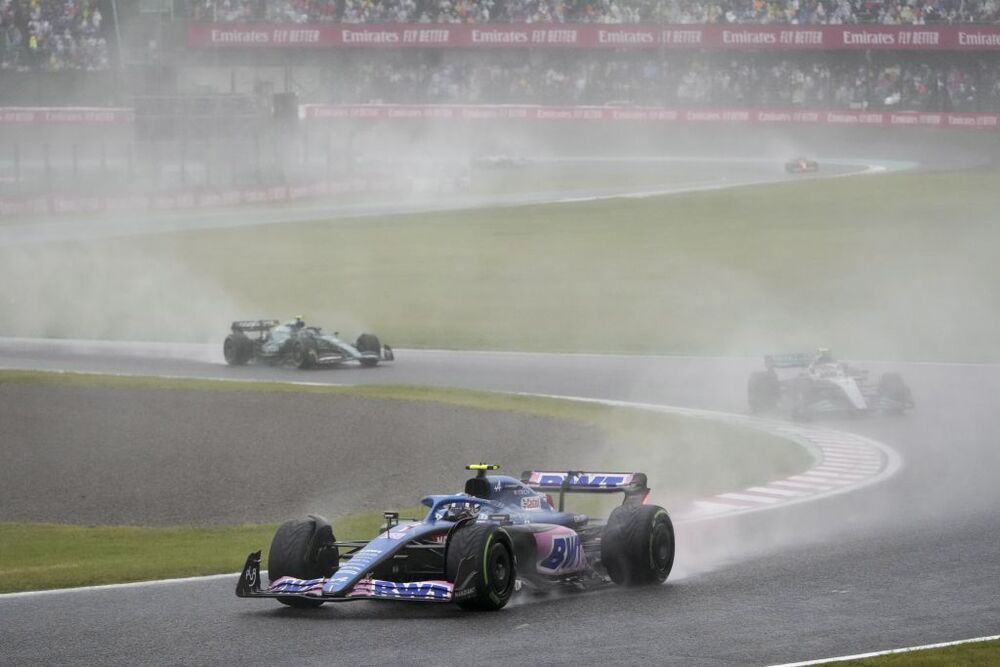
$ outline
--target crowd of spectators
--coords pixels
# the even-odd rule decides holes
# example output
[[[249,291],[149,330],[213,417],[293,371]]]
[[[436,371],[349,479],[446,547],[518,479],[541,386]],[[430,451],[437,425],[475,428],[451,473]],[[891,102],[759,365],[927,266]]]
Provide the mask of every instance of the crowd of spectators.
[[[0,69],[61,71],[66,70],[100,71],[109,68],[108,45],[104,33],[104,20],[96,0],[0,0]]]
[[[862,57],[799,58],[697,54],[686,57],[619,54],[601,57],[558,54],[536,55],[529,58],[464,58],[452,61],[392,57],[351,59],[328,70],[325,102],[348,103],[531,104],[568,105],[596,105],[617,104],[674,107],[952,111],[1000,111],[1000,60],[927,61],[908,57],[873,64]]]
[[[616,24],[641,22],[687,24],[723,23],[738,24],[875,24],[1000,23],[1000,0],[188,0],[190,15],[198,21],[241,22],[255,21],[301,23],[334,22],[357,23],[404,22],[445,23],[597,23]]]

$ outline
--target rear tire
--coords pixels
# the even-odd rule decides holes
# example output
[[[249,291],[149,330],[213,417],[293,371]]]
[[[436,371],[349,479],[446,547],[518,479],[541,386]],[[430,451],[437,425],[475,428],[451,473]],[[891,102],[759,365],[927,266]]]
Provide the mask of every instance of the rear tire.
[[[240,332],[234,332],[227,336],[224,342],[223,349],[224,357],[228,365],[239,366],[247,364],[252,356],[253,344],[251,340],[244,334]]]
[[[454,600],[462,609],[480,611],[495,611],[505,607],[514,591],[516,576],[516,567],[512,543],[506,531],[492,523],[467,523],[453,532],[447,545],[446,564],[446,579],[456,585],[452,595],[464,594],[462,598]],[[466,566],[460,574],[459,569],[464,560]],[[456,581],[460,575],[469,581]]]
[[[268,574],[271,584],[285,575],[301,579],[314,579],[330,576],[339,566],[339,550],[331,545],[336,541],[330,525],[323,517],[311,515],[306,518],[287,521],[281,525],[274,535],[268,554]],[[324,601],[291,596],[276,598],[280,603],[297,608],[315,608],[322,605]]]
[[[748,401],[751,413],[758,413],[773,410],[777,405],[780,395],[780,385],[777,376],[772,370],[753,372],[748,381]]]
[[[611,513],[601,539],[601,559],[612,581],[618,585],[637,586],[663,583],[669,575],[674,561],[675,547],[673,527],[669,516],[664,508],[653,505],[624,505],[617,508]]]

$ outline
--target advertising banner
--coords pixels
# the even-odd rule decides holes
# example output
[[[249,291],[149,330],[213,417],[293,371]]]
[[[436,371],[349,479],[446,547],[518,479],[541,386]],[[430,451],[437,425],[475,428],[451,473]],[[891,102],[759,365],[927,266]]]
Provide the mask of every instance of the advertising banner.
[[[372,48],[385,49],[425,48],[503,49],[519,48],[601,49],[861,50],[990,51],[1000,50],[1000,25],[887,26],[883,25],[774,25],[524,24],[225,24],[195,24],[188,26],[188,45],[193,48],[286,49]]]

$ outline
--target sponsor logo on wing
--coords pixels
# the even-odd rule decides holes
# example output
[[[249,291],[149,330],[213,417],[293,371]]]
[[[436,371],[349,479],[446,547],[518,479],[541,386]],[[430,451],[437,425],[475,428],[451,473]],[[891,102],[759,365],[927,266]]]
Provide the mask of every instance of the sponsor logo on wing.
[[[361,581],[353,588],[351,597],[365,597],[399,599],[428,600],[450,600],[452,591],[452,584],[442,581],[402,582],[396,582],[370,579]]]
[[[570,487],[613,488],[631,483],[633,474],[589,473],[584,473],[570,477],[569,481]],[[560,486],[567,477],[567,473],[534,473],[531,478],[531,483],[546,486]]]
[[[572,536],[558,537],[553,538],[550,552],[539,564],[539,568],[545,571],[555,572],[576,570],[582,568],[585,563],[585,556],[579,536],[573,534]]]
[[[324,585],[328,581],[324,578],[305,580],[288,577],[283,577],[272,583],[268,592],[275,593],[303,594],[308,593],[321,593]]]

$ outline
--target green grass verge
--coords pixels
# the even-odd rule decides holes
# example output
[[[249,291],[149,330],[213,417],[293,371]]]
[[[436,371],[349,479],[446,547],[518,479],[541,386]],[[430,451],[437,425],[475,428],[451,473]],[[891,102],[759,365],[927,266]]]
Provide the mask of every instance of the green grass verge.
[[[0,523],[0,593],[106,584],[215,574],[238,571],[246,554],[263,548],[265,563],[268,547],[278,524],[247,525],[228,528],[152,528],[125,526],[98,526],[90,527],[50,524]],[[375,535],[382,520],[381,512],[367,512],[337,518],[338,539],[367,539]]]
[[[881,656],[860,660],[833,662],[824,664],[848,667],[985,667],[1000,664],[1000,641],[988,641],[971,643],[948,647]]]
[[[507,411],[584,423],[603,430],[614,447],[600,453],[586,452],[589,460],[603,466],[644,470],[653,474],[652,486],[681,498],[739,488],[802,471],[812,462],[808,454],[798,446],[772,435],[709,420],[557,400],[453,390],[394,386],[341,387],[54,373],[26,371],[0,371],[0,383],[44,383],[70,387],[115,387],[138,391],[145,389],[218,392],[288,392],[353,396],[384,400],[432,401],[469,409]],[[75,526],[0,523],[0,592],[199,575],[235,571],[249,551],[268,547],[275,525],[210,528],[79,527]],[[338,537],[365,538],[373,535],[381,520],[381,512],[368,512],[333,518]],[[422,516],[418,508],[403,508],[402,515]]]
[[[567,351],[760,354],[765,351],[829,346],[852,357],[970,360],[1000,360],[1000,279],[997,171],[950,173],[909,173],[798,182],[649,199],[632,199],[386,217],[182,233],[124,240],[0,249],[0,334],[218,341],[232,318],[304,314],[318,323],[352,334],[368,328],[398,346]]]

